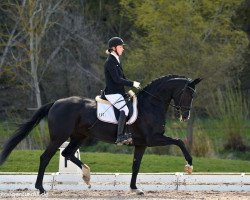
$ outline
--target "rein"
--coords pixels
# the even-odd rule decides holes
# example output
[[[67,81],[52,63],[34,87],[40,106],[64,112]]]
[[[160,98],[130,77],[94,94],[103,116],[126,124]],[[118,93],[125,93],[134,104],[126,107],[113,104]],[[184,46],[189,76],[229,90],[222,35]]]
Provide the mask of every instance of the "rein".
[[[169,103],[169,105],[176,109],[178,111],[179,111],[184,108],[185,109],[184,112],[186,111],[190,111],[191,109],[191,107],[187,107],[183,106],[180,105],[181,103],[182,98],[183,94],[186,89],[190,89],[193,93],[194,94],[197,92],[192,88],[190,87],[186,84],[182,90],[178,92],[175,96],[179,95],[179,93],[181,93],[181,97],[179,103],[179,105],[174,105],[174,104]],[[149,95],[162,102],[165,102],[162,99],[143,89],[139,89],[142,91],[143,91]]]
[[[165,102],[163,100],[149,92],[143,89],[140,90],[143,91],[149,95],[162,102]],[[177,106],[173,104],[170,103],[168,104],[177,110],[181,109],[180,108],[180,106]]]

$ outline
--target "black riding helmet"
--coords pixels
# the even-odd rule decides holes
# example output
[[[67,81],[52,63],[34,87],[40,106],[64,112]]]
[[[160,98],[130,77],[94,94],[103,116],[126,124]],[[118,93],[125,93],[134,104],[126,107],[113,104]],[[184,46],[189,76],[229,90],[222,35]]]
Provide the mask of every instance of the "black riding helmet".
[[[112,47],[115,47],[119,45],[125,45],[123,40],[119,37],[113,37],[108,41],[108,45],[109,49],[112,49]]]

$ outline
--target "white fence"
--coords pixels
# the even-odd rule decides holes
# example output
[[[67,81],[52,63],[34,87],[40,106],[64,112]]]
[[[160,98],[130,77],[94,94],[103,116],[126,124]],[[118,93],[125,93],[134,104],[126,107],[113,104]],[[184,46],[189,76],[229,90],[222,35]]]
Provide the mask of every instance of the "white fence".
[[[154,174],[142,173],[138,175],[137,185],[140,189],[147,190],[170,190],[193,191],[250,191],[250,174],[234,174],[236,173],[222,174],[216,173],[202,174],[194,173],[193,175],[189,175],[181,173],[158,173]],[[125,173],[92,173],[91,178],[91,186],[90,190],[129,190],[129,186],[131,177],[131,174]],[[46,190],[58,189],[59,190],[89,190],[88,186],[83,181],[80,174],[67,174],[54,173],[50,174],[46,174],[44,178],[44,186]],[[7,190],[26,189],[35,190],[34,186],[36,179],[36,174],[0,173],[0,190]]]

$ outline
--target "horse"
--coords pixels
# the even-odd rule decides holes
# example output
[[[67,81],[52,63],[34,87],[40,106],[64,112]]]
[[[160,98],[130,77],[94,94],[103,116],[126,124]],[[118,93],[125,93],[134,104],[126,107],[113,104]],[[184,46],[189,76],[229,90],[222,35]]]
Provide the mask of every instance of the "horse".
[[[116,138],[117,125],[100,121],[97,118],[96,109],[97,109],[95,100],[86,97],[72,96],[73,97],[64,98],[44,105],[38,109],[28,121],[20,125],[13,135],[8,140],[4,145],[0,157],[0,165],[3,164],[11,152],[17,145],[22,140],[28,135],[31,131],[44,117],[48,116],[48,124],[50,137],[50,141],[45,151],[40,157],[40,164],[35,187],[42,194],[46,192],[43,186],[43,178],[46,167],[60,146],[70,138],[70,144],[63,150],[62,154],[66,159],[71,161],[81,169],[83,173],[83,179],[86,184],[90,185],[90,168],[82,161],[75,157],[75,153],[87,137],[91,137],[108,143],[115,144]],[[134,150],[132,169],[132,175],[130,185],[130,189],[137,194],[143,194],[142,190],[137,188],[136,181],[142,158],[147,147],[171,145],[177,145],[181,150],[187,163],[185,169],[187,173],[192,173],[193,168],[191,156],[182,140],[177,138],[172,138],[164,135],[166,119],[166,113],[169,106],[173,106],[178,111],[181,122],[189,119],[192,102],[196,92],[195,86],[201,81],[200,77],[194,80],[182,76],[174,75],[167,75],[154,80],[143,88],[137,92],[138,106],[138,116],[135,122],[128,127],[132,134]],[[170,104],[172,99],[175,104]]]

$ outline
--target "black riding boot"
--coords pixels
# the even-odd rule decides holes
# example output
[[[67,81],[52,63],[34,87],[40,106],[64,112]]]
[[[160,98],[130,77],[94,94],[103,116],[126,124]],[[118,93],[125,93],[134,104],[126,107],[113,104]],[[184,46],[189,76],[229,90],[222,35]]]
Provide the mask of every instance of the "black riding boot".
[[[126,134],[124,136],[124,128],[126,121],[126,116],[124,111],[121,111],[120,114],[118,122],[117,137],[117,139],[115,143],[118,145],[128,144],[126,143],[130,142],[131,138],[132,137],[128,137],[130,136]]]

